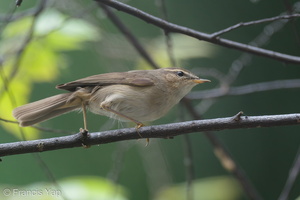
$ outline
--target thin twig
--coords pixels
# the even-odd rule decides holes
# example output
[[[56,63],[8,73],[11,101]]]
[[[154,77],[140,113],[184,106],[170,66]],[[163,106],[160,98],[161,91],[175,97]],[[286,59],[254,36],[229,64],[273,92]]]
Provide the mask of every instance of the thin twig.
[[[27,34],[22,44],[18,50],[16,54],[16,58],[15,63],[14,63],[12,72],[9,78],[10,78],[10,81],[14,78],[17,73],[23,54],[25,51],[28,45],[33,38],[34,30],[36,22],[38,17],[42,12],[45,8],[47,3],[47,0],[42,0],[38,6],[37,7],[33,16],[32,22],[30,26]]]
[[[35,13],[34,11],[32,22],[30,26],[26,36],[24,40],[16,53],[15,60],[10,74],[7,79],[8,80],[5,85],[6,89],[7,87],[8,89],[11,82],[16,75],[19,69],[23,54],[28,46],[28,45],[33,38],[34,30],[35,25],[38,17],[45,8],[47,3],[47,0],[41,0],[40,3],[35,10]],[[0,92],[2,91],[4,90],[4,88],[0,88]],[[4,94],[2,92],[2,94],[0,93],[0,97]]]
[[[16,10],[16,6],[13,5],[11,8],[11,10],[6,14],[1,16],[2,25],[1,25],[0,29],[0,33],[1,35],[4,29],[9,23],[13,17]]]
[[[211,35],[213,38],[218,37],[223,34],[227,33],[233,30],[238,29],[238,28],[247,26],[260,24],[262,23],[271,22],[279,20],[286,20],[294,18],[300,17],[300,14],[292,14],[288,15],[285,15],[277,16],[269,18],[262,19],[248,22],[241,22],[239,23],[222,30],[219,31],[211,34]]]
[[[294,163],[289,172],[289,174],[286,183],[278,200],[287,200],[294,184],[296,180],[296,179],[299,175],[300,171],[300,149],[299,149],[295,159]]]
[[[197,91],[189,93],[187,96],[188,99],[200,99],[217,98],[225,96],[232,96],[249,94],[257,92],[269,91],[273,90],[284,89],[289,89],[300,88],[300,79],[293,79],[289,80],[282,80],[266,82],[250,84],[242,86],[232,87],[225,90],[222,88],[213,89],[204,91]]]
[[[117,147],[112,156],[113,161],[112,166],[110,169],[110,170],[107,175],[107,178],[113,182],[113,183],[118,184],[119,182],[120,175],[123,167],[124,167],[124,162],[125,154],[131,146],[130,143],[119,143]]]
[[[7,23],[15,21],[21,19],[25,17],[34,15],[36,9],[35,8],[31,8],[27,10],[25,10],[21,12],[16,13],[8,18],[6,15],[0,14],[0,20],[1,22],[5,22]],[[0,32],[2,32],[1,30]],[[15,9],[15,6],[14,7]]]
[[[62,134],[74,134],[74,132],[65,130],[57,129],[50,128],[37,126],[38,125],[33,125],[32,127],[38,130],[51,133]]]
[[[298,12],[299,12],[299,1],[298,1],[293,5],[290,4],[292,3],[288,0],[285,0],[283,1],[286,9],[286,13],[291,15],[292,14]],[[299,48],[300,44],[300,39],[299,35],[300,35],[298,28],[298,24],[296,23],[295,19],[294,19],[290,20],[290,21],[292,28],[291,32],[292,31],[293,32],[296,43],[298,46]]]
[[[165,30],[169,32],[174,32],[179,33],[212,43],[217,44],[222,46],[239,50],[261,56],[267,57],[284,62],[291,63],[300,64],[300,57],[281,53],[264,49],[246,44],[244,44],[237,42],[225,39],[219,37],[215,38],[210,34],[203,33],[186,27],[177,25],[166,21],[135,8],[128,5],[115,0],[97,0],[95,1],[103,3],[116,9],[127,13],[143,20],[148,23],[150,23]]]
[[[212,144],[213,144],[214,148],[214,152],[215,154],[221,162],[221,163],[224,168],[235,176],[243,188],[248,197],[252,200],[261,200],[263,199],[246,175],[244,171],[241,166],[238,165],[233,158],[231,154],[226,148],[222,148],[223,146],[220,140],[219,139],[214,133],[210,132],[205,132],[205,134]]]
[[[168,56],[170,61],[170,66],[175,67],[177,67],[176,59],[175,59],[173,46],[173,42],[169,31],[164,30],[165,40],[167,51]],[[168,14],[165,0],[158,0],[157,2],[159,7],[162,14],[162,18],[167,21],[169,21],[168,18]]]
[[[74,134],[74,132],[64,130],[56,129],[49,128],[37,126],[38,125],[33,125],[32,127],[36,129],[41,131],[54,133],[65,134]],[[9,123],[19,124],[19,122],[18,121],[3,119],[5,118],[0,118],[0,122],[1,121]]]
[[[172,137],[193,132],[214,131],[218,131],[228,129],[253,128],[270,127],[279,126],[296,125],[300,125],[300,114],[288,114],[284,115],[251,116],[244,117],[243,115],[239,121],[234,121],[232,117],[190,121],[184,122],[161,125],[141,127],[139,130],[140,135],[144,138],[161,138]],[[73,135],[36,140],[0,144],[0,157],[4,156],[37,152],[41,152],[53,150],[77,147],[82,147],[82,133],[78,133]],[[126,140],[141,139],[135,128],[128,128],[126,129],[122,129],[100,132],[89,133],[88,137],[85,141],[87,145],[96,145]]]
[[[253,40],[249,42],[249,44],[258,47],[262,47],[270,42],[272,37],[277,33],[282,30],[285,25],[286,25],[288,21],[286,20],[278,20],[271,23],[270,23],[264,27],[262,29],[261,33],[256,36]],[[240,57],[233,61],[228,71],[228,73],[225,79],[225,83],[226,85],[225,86],[223,81],[223,86],[228,87],[236,80],[238,76],[246,66],[249,66],[252,61],[253,57],[254,56],[248,53],[243,53]],[[293,6],[294,8],[294,12],[299,12],[300,8],[299,3],[295,3]],[[288,13],[282,13],[279,15],[285,15]]]
[[[187,136],[186,133],[183,138],[184,148],[184,164],[186,171],[186,180],[187,184],[186,191],[186,200],[192,200],[194,199],[193,182],[195,177],[194,170],[193,157],[192,148],[191,139],[188,134]]]
[[[160,68],[145,50],[137,39],[131,32],[122,22],[110,9],[110,8],[105,5],[101,3],[98,3],[98,4],[104,11],[109,18],[121,32],[128,40],[142,57],[154,68],[156,69]]]
[[[41,170],[42,168],[44,173],[47,177],[49,181],[50,180],[55,187],[55,188],[61,192],[60,194],[63,200],[68,200],[68,199],[63,191],[62,187],[60,186],[55,177],[53,173],[50,169],[47,164],[42,158],[39,154],[35,153],[32,153],[33,158],[35,159],[40,166]]]
[[[194,168],[193,157],[191,139],[188,135],[184,135],[183,139],[184,155],[184,165],[186,172],[186,200],[193,200],[194,198],[193,185],[193,181],[195,177]],[[170,32],[164,30],[165,41],[166,49],[169,59],[170,63],[172,67],[177,67],[176,59],[175,58],[174,54],[173,43]],[[165,0],[158,0],[157,2],[159,7],[162,14],[162,18],[167,21],[169,21],[168,18],[168,14]],[[184,112],[179,112],[182,113]]]
[[[9,123],[13,123],[18,124],[20,123],[18,121],[10,120],[2,118],[0,118],[0,122],[1,121]]]

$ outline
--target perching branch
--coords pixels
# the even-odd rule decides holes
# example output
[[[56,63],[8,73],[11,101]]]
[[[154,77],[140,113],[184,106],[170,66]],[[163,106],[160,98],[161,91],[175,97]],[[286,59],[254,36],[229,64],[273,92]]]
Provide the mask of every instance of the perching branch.
[[[225,39],[219,37],[215,38],[213,34],[209,34],[201,32],[182,26],[171,23],[151,15],[136,8],[132,7],[128,5],[115,0],[95,0],[112,7],[116,9],[127,13],[147,22],[159,27],[168,32],[172,32],[179,33],[193,37],[197,39],[220,45],[226,47],[235,49],[254,54],[256,55],[268,57],[277,60],[284,62],[291,63],[300,64],[300,57],[281,53],[268,50],[253,46]]]
[[[81,133],[67,136],[36,140],[0,144],[0,157],[11,155],[48,151],[76,147],[82,147],[83,143],[86,145],[96,145],[126,140],[139,139],[141,134],[145,138],[166,138],[194,132],[211,131],[218,131],[228,129],[250,128],[271,127],[275,126],[298,125],[300,124],[300,114],[287,114],[285,115],[253,116],[249,117],[245,116],[241,116],[240,118],[232,117],[212,119],[191,121],[161,125],[143,127],[138,130],[139,134],[135,128],[120,129],[108,131],[89,133],[86,139]]]

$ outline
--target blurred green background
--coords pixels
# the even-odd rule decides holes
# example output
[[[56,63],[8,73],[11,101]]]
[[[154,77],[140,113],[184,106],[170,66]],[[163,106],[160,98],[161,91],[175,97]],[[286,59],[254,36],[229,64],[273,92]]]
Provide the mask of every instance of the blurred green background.
[[[0,199],[124,199],[139,200],[188,199],[187,178],[190,173],[186,165],[188,157],[187,146],[191,148],[194,179],[192,191],[194,199],[214,199],[229,200],[248,199],[238,182],[222,166],[214,154],[212,146],[202,133],[188,134],[188,139],[184,136],[179,136],[172,139],[151,139],[149,146],[145,147],[145,140],[127,141],[96,146],[87,149],[78,148],[44,152],[37,155],[28,154],[4,157],[0,165]],[[105,15],[101,8],[93,1],[47,1],[46,7],[34,21],[31,15],[42,1],[24,1],[12,16],[21,16],[18,20],[7,22],[15,1],[0,1],[1,23],[1,56],[1,71],[0,118],[12,119],[11,112],[14,107],[60,93],[54,85],[101,73],[150,68],[126,39]],[[224,130],[215,133],[228,149],[254,186],[264,199],[277,199],[283,188],[299,147],[300,141],[299,126],[230,130]],[[178,34],[171,34],[173,49],[177,65],[191,70],[203,78],[211,79],[213,83],[196,86],[193,91],[210,89],[227,86],[222,82],[227,76],[232,86],[241,86],[254,83],[300,78],[300,66],[257,56],[247,55],[239,51],[214,45]],[[223,1],[211,0],[188,1],[165,0],[169,21],[203,32],[212,33],[240,22],[246,22],[276,16],[294,9],[299,10],[300,1],[283,0],[279,1],[253,0],[241,1],[227,0]],[[276,114],[299,113],[299,88],[267,91],[235,96],[227,96],[215,99],[193,100],[193,104],[205,119],[232,116],[241,111],[250,116]],[[247,44],[258,38],[264,42],[263,48],[288,54],[300,56],[300,24],[297,18],[286,22],[279,21],[254,25],[240,28],[223,35],[222,37]],[[171,67],[167,54],[164,35],[160,29],[127,14],[112,10],[133,33],[160,66]],[[40,126],[77,133],[82,124],[82,114],[73,112],[42,123]],[[88,118],[89,131],[94,132],[132,126],[89,113]],[[178,105],[166,116],[151,124],[162,124],[193,119],[182,105]],[[159,17],[163,16],[159,0],[147,1],[130,0],[125,3]],[[1,121],[1,143],[19,141],[21,129],[16,125]],[[42,132],[32,128],[22,128],[27,139],[45,138],[66,135],[66,133]],[[288,199],[295,199],[300,196],[300,180],[298,177]],[[24,43],[33,21],[35,25],[33,36],[28,44]],[[240,67],[241,70],[236,77],[227,75]],[[22,191],[35,191],[43,195],[31,194],[22,195]],[[44,188],[63,193],[50,195]],[[24,49],[21,57],[16,56],[19,48]],[[9,82],[8,91],[4,86]]]

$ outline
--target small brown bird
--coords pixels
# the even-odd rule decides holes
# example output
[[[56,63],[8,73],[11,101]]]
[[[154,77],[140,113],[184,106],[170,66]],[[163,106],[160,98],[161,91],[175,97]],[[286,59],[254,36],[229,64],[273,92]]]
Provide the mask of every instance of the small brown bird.
[[[86,115],[86,108],[96,114],[103,115],[123,121],[131,121],[137,124],[137,128],[143,126],[142,122],[153,121],[163,116],[189,92],[193,87],[199,83],[210,82],[209,80],[201,79],[187,70],[178,68],[164,68],[153,70],[137,70],[125,72],[117,72],[102,74],[91,76],[71,82],[55,86],[56,88],[69,91],[69,93],[60,94],[21,106],[13,110],[13,115],[19,122],[20,126],[29,126],[49,119],[74,110],[83,109],[84,129],[87,130]]]

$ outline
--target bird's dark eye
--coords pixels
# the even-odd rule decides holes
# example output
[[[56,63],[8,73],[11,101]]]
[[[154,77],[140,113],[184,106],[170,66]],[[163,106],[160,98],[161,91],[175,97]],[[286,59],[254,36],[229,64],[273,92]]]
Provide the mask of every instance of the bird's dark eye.
[[[183,71],[179,71],[178,70],[177,75],[181,77],[184,76],[184,72]]]

